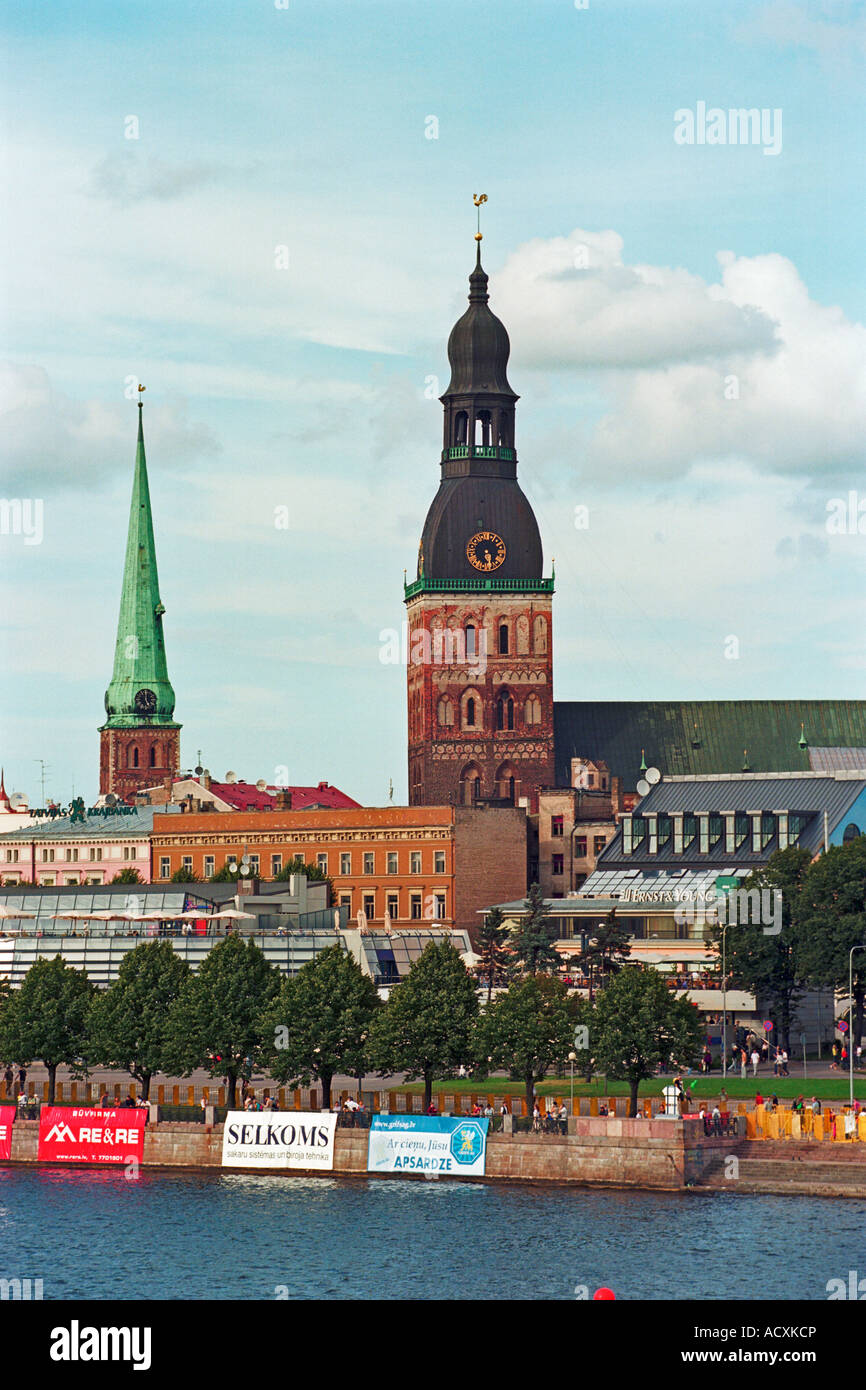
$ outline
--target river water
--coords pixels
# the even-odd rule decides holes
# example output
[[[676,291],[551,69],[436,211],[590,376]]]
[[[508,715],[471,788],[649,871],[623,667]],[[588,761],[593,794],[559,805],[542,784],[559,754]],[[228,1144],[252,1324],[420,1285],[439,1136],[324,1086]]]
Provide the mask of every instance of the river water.
[[[110,1169],[0,1168],[0,1278],[42,1278],[44,1299],[468,1299],[570,1300],[607,1285],[622,1299],[827,1299],[826,1282],[866,1268],[866,1202],[860,1200],[716,1194],[665,1194],[431,1180],[307,1178],[263,1175],[142,1173],[133,1181]]]

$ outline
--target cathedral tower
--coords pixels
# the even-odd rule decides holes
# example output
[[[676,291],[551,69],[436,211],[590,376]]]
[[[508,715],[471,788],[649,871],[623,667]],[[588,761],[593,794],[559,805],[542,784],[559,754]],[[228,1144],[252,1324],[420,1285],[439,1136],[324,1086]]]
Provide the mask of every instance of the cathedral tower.
[[[506,377],[510,346],[507,330],[489,308],[488,278],[481,265],[479,232],[475,267],[469,278],[469,307],[453,328],[447,345],[452,377],[443,397],[444,431],[440,486],[429,510],[421,537],[416,580],[404,586],[409,628],[408,699],[409,804],[471,803],[478,800],[526,801],[536,811],[538,787],[554,784],[552,661],[552,577],[544,579],[541,538],[533,510],[518,484],[515,439],[515,395]]]
[[[128,798],[138,789],[159,783],[179,769],[179,725],[173,721],[175,695],[168,677],[162,622],[165,610],[160,598],[143,434],[143,408],[139,397],[138,439],[113,674],[105,696],[106,721],[100,728],[100,792]]]

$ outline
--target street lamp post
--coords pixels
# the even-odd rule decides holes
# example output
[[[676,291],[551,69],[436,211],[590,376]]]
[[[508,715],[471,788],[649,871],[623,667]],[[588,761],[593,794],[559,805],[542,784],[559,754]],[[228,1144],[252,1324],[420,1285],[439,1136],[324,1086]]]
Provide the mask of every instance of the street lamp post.
[[[853,1064],[854,1051],[853,1040],[853,955],[856,950],[866,950],[866,944],[852,946],[849,952],[849,1035],[848,1040],[849,1062],[849,1101],[852,1111],[854,1102],[854,1087]]]
[[[722,929],[722,966],[723,978],[722,982],[723,1002],[723,1035],[722,1039],[723,1049],[723,1080],[726,1080],[728,1055],[727,1048],[727,987],[726,964],[726,931],[728,923],[724,922]]]
[[[574,1098],[574,1066],[576,1059],[576,1054],[573,1050],[569,1055],[571,1071],[570,1109],[570,1114],[574,1114],[573,1106]]]

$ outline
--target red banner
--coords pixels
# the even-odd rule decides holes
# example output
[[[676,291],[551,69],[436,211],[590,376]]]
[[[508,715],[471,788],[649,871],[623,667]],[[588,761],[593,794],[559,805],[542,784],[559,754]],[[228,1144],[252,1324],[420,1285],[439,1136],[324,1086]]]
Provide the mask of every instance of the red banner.
[[[143,1159],[144,1134],[149,1112],[142,1108],[94,1109],[43,1106],[41,1110],[38,1155],[39,1162],[75,1162],[120,1164]]]
[[[11,1159],[12,1128],[16,1114],[16,1106],[0,1106],[0,1161],[7,1161]]]

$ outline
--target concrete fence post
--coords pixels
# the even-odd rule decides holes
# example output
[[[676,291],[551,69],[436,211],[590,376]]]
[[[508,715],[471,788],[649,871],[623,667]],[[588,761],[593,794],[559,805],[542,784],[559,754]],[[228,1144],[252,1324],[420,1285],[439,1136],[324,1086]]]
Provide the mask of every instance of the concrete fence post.
[[[160,1107],[159,1102],[150,1102],[148,1106],[148,1125],[158,1125],[160,1120]]]

